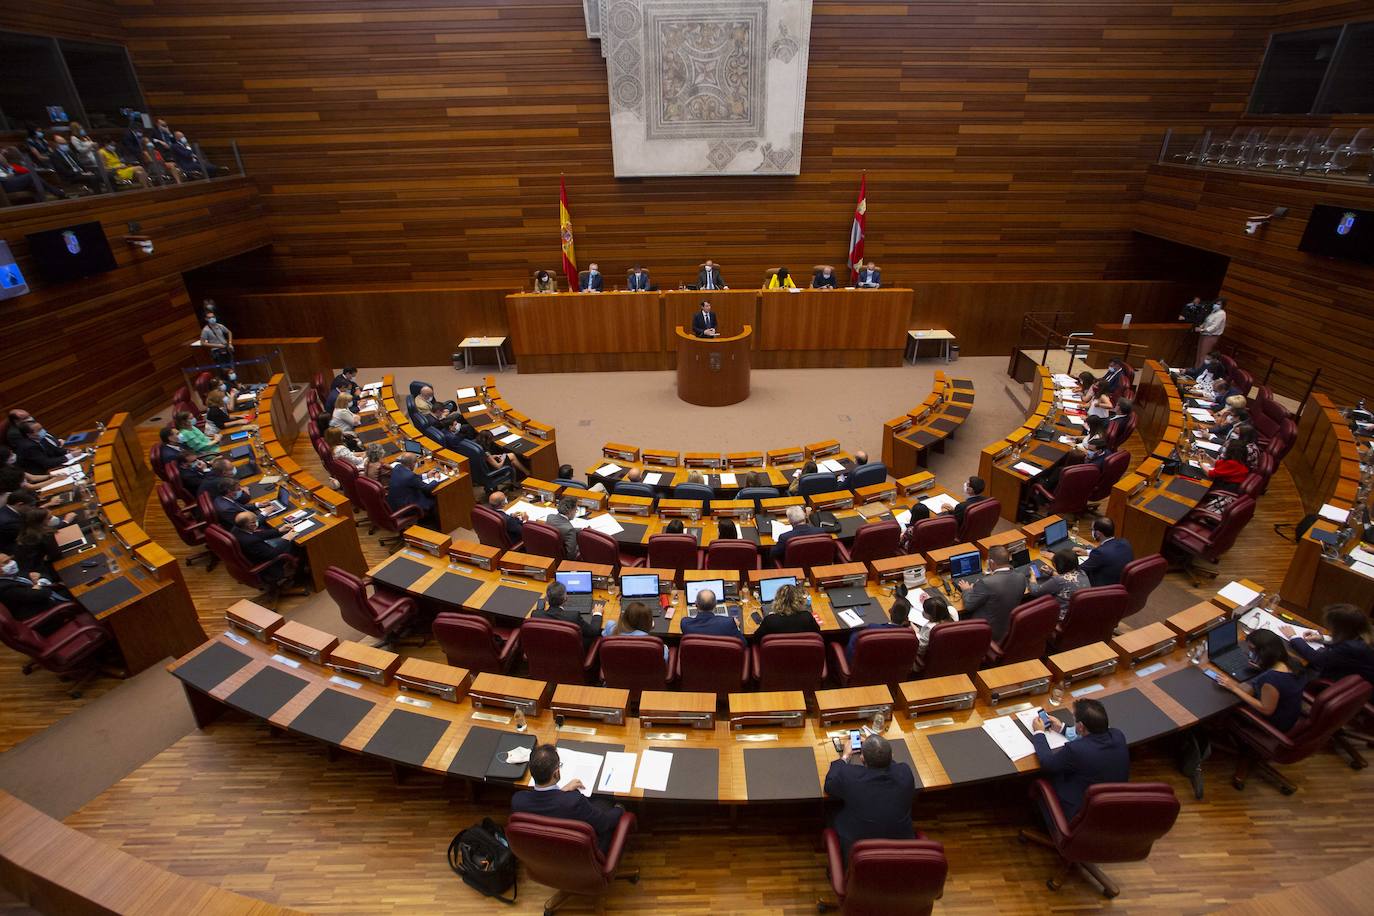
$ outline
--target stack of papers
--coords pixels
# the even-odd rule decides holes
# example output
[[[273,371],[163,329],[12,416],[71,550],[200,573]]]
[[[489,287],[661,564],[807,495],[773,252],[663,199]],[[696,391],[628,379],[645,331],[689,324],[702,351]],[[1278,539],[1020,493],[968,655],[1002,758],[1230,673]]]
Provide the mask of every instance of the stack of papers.
[[[1214,453],[1222,453],[1222,446],[1218,444],[1208,441],[1198,440],[1193,444],[1198,448]]]
[[[790,524],[775,519],[771,521],[771,536],[776,541],[783,534],[793,529]]]
[[[635,782],[637,788],[650,791],[666,791],[673,758],[672,752],[649,749],[642,752],[638,773]]]
[[[1200,408],[1189,408],[1187,411],[1189,415],[1197,419],[1207,422],[1213,422],[1215,418],[1210,411]]]
[[[504,445],[508,445],[521,440],[521,436],[515,433],[512,433],[499,439],[498,442]]]
[[[1052,376],[1053,381],[1060,387],[1077,387],[1078,383],[1077,379],[1070,375],[1062,373],[1057,373]]]
[[[608,514],[603,514],[591,519],[587,524],[587,528],[613,536],[624,531],[623,526],[612,516]]]
[[[456,392],[456,398],[460,400],[465,399],[473,398],[477,397],[476,387],[460,388]]]
[[[1013,762],[1035,754],[1034,746],[1017,725],[1012,716],[1001,716],[983,722],[982,728]]]
[[[845,470],[845,466],[839,461],[832,459],[826,459],[818,462],[818,470],[834,473],[840,473]]]
[[[737,479],[735,474],[731,472],[721,472],[720,477],[721,485],[725,487],[733,487],[737,485]]]
[[[1218,592],[1219,596],[1226,599],[1239,606],[1247,606],[1258,600],[1261,593],[1247,587],[1237,581],[1232,581]]]
[[[1322,518],[1338,524],[1344,524],[1348,521],[1349,511],[1327,503],[1323,504],[1318,514]]]
[[[1023,461],[1013,464],[1012,469],[1029,477],[1041,473],[1042,469],[1037,466]]]
[[[941,494],[936,496],[920,500],[920,503],[928,508],[934,514],[939,514],[953,509],[959,503],[955,499],[947,494]],[[908,521],[910,517],[910,512],[906,513]],[[903,521],[903,526],[907,523]]]
[[[1253,632],[1259,630],[1267,630],[1282,638],[1285,642],[1294,635],[1299,635],[1307,631],[1308,627],[1298,626],[1284,621],[1273,614],[1262,608],[1254,608],[1242,616],[1240,622],[1247,632]],[[1308,640],[1309,645],[1319,649],[1321,643]]]
[[[647,485],[652,486],[657,486],[662,484],[667,476],[664,472],[655,472],[653,473],[645,473],[642,477],[642,482]]]
[[[1027,730],[1034,734],[1033,724],[1042,708],[1037,706],[1036,708],[1016,713],[1015,716]],[[1050,749],[1056,749],[1067,744],[1067,740],[1062,733],[1056,732],[1049,729],[1044,729],[1043,733],[1046,737]]]
[[[524,513],[528,521],[542,522],[557,511],[554,507],[536,506],[522,499],[508,506],[507,510],[508,514],[514,515],[518,513]]]
[[[1083,416],[1067,415],[1066,419],[1071,423],[1078,426],[1086,426],[1086,421]]]
[[[470,415],[485,412],[485,405],[477,404],[468,407],[466,412]]]
[[[600,476],[604,477],[613,475],[619,473],[622,469],[620,465],[613,463],[607,463],[595,469],[594,476]]]
[[[605,758],[599,754],[591,754],[560,747],[558,749],[563,786],[574,779],[580,779],[583,785],[579,791],[585,796],[590,796],[598,784],[598,778]],[[530,784],[534,783],[531,775]]]
[[[911,510],[903,509],[894,513],[894,518],[904,530],[909,526],[911,518]]]

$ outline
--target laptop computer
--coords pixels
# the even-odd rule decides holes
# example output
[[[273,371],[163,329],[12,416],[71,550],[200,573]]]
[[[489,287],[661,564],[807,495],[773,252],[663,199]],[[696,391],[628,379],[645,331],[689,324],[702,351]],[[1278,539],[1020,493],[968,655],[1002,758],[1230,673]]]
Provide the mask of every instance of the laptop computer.
[[[406,452],[417,454],[423,454],[425,450],[424,446],[416,442],[409,440],[403,441],[403,447]]]
[[[770,607],[780,588],[786,585],[796,585],[796,579],[793,575],[762,579],[759,584],[759,601],[765,608]]]
[[[259,512],[266,518],[271,518],[284,512],[291,507],[290,493],[285,486],[279,486],[274,498],[266,502],[255,504]]]
[[[715,612],[716,616],[723,616],[728,612],[724,606],[724,579],[719,579],[698,581],[690,581],[686,583],[686,602],[689,607],[695,605],[698,594],[704,590],[710,590],[715,595],[717,602]]]
[[[556,581],[564,585],[567,590],[567,596],[564,603],[564,607],[582,614],[591,612],[593,606],[592,593],[592,574],[588,571],[560,571],[555,574]]]
[[[247,445],[242,445],[234,448],[225,453],[225,457],[235,461],[251,457],[252,455],[252,447]]]
[[[982,559],[981,554],[977,549],[963,553],[954,555],[950,559],[950,579],[957,585],[966,582],[971,585],[977,582],[982,576]]]
[[[1062,548],[1071,548],[1075,545],[1069,536],[1068,522],[1062,518],[1056,520],[1047,526],[1044,532],[1045,544],[1045,550],[1052,553]]]
[[[1227,620],[1208,631],[1206,636],[1208,661],[1214,666],[1238,681],[1246,681],[1259,672],[1249,664],[1248,653],[1245,647],[1240,644],[1238,636],[1238,626],[1235,621]]]
[[[660,594],[660,584],[658,575],[654,574],[636,574],[621,576],[621,592],[622,602],[626,599],[649,599],[656,602]]]

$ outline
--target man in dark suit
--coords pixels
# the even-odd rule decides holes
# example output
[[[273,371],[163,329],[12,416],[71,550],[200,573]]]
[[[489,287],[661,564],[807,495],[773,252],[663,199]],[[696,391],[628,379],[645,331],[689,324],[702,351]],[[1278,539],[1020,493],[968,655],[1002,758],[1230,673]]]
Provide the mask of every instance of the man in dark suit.
[[[1020,604],[1025,593],[1027,585],[1025,574],[1011,569],[1009,551],[1001,545],[989,548],[988,555],[989,573],[970,586],[964,581],[959,581],[959,587],[963,593],[963,609],[960,620],[987,619],[992,629],[992,639],[1000,642],[1005,636],[1008,628],[1011,611]]]
[[[359,387],[355,381],[357,369],[353,367],[345,367],[333,379],[325,399],[324,406],[326,411],[332,414],[338,394],[342,392],[350,394],[356,402],[359,394]]]
[[[699,311],[693,316],[692,329],[695,336],[702,338],[719,336],[719,327],[710,302],[703,299]]]
[[[294,557],[294,546],[292,542],[292,531],[281,534],[260,522],[260,515],[246,511],[238,514],[233,521],[232,533],[249,563],[255,566],[264,563],[272,563],[261,575],[262,580],[276,586],[294,577],[297,567]]]
[[[225,458],[218,458],[209,463],[210,472],[191,493],[197,496],[203,492],[210,492],[212,496],[217,495],[218,481],[227,480],[236,484],[234,488],[235,492],[242,490],[237,485],[236,467],[232,460]],[[245,502],[247,498],[246,491],[242,498]]]
[[[68,453],[55,438],[46,432],[36,420],[28,419],[21,424],[22,437],[15,449],[16,463],[27,473],[41,475],[65,465]]]
[[[175,467],[183,488],[186,492],[194,497],[199,492],[205,481],[211,479],[212,472],[210,466],[188,449],[180,454]]]
[[[54,136],[54,146],[50,160],[54,169],[66,182],[82,185],[93,191],[99,190],[100,177],[83,167],[76,158],[65,137],[61,136]]]
[[[1107,442],[1116,445],[1123,444],[1126,436],[1131,416],[1134,410],[1134,405],[1129,399],[1120,398],[1114,406],[1114,412],[1108,419],[1106,428],[1103,435]]]
[[[952,508],[953,513],[958,526],[962,530],[967,507],[987,499],[983,494],[986,487],[985,481],[980,476],[970,476],[964,486],[965,499]]]
[[[581,282],[581,292],[601,292],[604,288],[604,276],[600,273],[598,264],[594,262],[588,265],[588,270],[579,278]]]
[[[181,447],[178,443],[176,430],[169,426],[165,426],[159,430],[158,460],[164,465],[178,462],[182,451],[189,451]]]
[[[561,786],[561,766],[555,745],[543,744],[535,747],[529,757],[529,769],[535,784],[534,788],[514,793],[511,800],[511,811],[585,822],[596,831],[598,844],[603,853],[608,851],[616,826],[624,812],[621,806],[607,806],[587,799],[578,790],[584,787],[579,779],[574,779]]]
[[[0,602],[16,620],[26,620],[48,610],[67,599],[49,587],[38,585],[38,573],[28,577],[21,573],[17,561],[9,554],[0,551]],[[63,614],[60,619],[51,621],[46,629],[54,628],[69,618]]]
[[[876,267],[873,261],[869,259],[858,273],[857,285],[862,288],[877,288],[881,286],[881,272]]]
[[[252,515],[262,524],[266,525],[266,519],[249,500],[247,491],[240,487],[236,480],[221,477],[215,479],[214,487],[215,493],[213,504],[216,523],[227,529],[233,529],[238,515],[246,513]]]
[[[770,553],[770,558],[779,563],[785,560],[786,544],[794,538],[809,535],[822,535],[827,534],[824,530],[810,523],[807,508],[799,506],[788,506],[786,512],[787,521],[792,529],[783,533],[778,537]]]
[[[717,597],[711,589],[703,589],[697,593],[694,614],[682,620],[681,627],[683,635],[735,636],[744,642],[745,638],[731,615],[716,615]]]
[[[1114,522],[1106,516],[1094,519],[1090,535],[1097,545],[1080,565],[1080,569],[1088,578],[1092,587],[1119,584],[1124,566],[1134,558],[1130,542],[1115,537]]]
[[[849,763],[853,752],[845,738],[842,757],[832,762],[824,783],[825,794],[844,803],[834,816],[832,826],[839,837],[843,854],[847,858],[855,842],[870,839],[909,840],[916,838],[910,814],[915,794],[915,780],[910,767],[904,763],[893,763],[891,746],[883,736],[873,734],[864,740],[861,749],[863,767]]]
[[[826,266],[814,273],[811,286],[814,288],[827,288],[834,289],[837,285],[836,278],[832,267]]]
[[[574,560],[578,558],[577,529],[571,524],[577,513],[577,501],[571,497],[562,497],[557,504],[556,512],[546,518],[545,523],[559,532],[564,548],[564,558]]]
[[[508,501],[505,493],[496,489],[488,498],[489,507],[499,513],[503,518],[507,535],[512,543],[521,540],[526,519],[523,513],[512,514],[506,511]]]
[[[627,277],[627,286],[630,291],[648,291],[651,286],[651,279],[649,273],[636,264]]]
[[[1107,712],[1102,703],[1093,699],[1080,699],[1073,703],[1074,726],[1066,726],[1057,717],[1051,716],[1049,728],[1064,735],[1069,743],[1052,751],[1044,731],[1046,727],[1037,718],[1032,721],[1032,740],[1043,776],[1049,779],[1066,818],[1071,821],[1079,812],[1088,789],[1094,784],[1108,782],[1126,782],[1129,778],[1129,752],[1124,734],[1118,729],[1110,728]]]
[[[697,289],[704,290],[716,290],[727,289],[723,282],[720,269],[712,260],[708,259],[699,270]]]
[[[565,607],[567,589],[563,584],[555,581],[547,586],[545,595],[530,615],[530,619],[549,619],[572,623],[578,627],[583,639],[584,649],[589,648],[591,644],[600,634],[601,604],[594,605],[594,614],[586,619],[577,611]]]
[[[1098,394],[1105,394],[1115,397],[1123,387],[1126,381],[1123,361],[1118,358],[1113,358],[1109,362],[1107,371],[1097,384]]]
[[[437,503],[432,494],[437,484],[424,482],[423,478],[414,471],[419,457],[413,453],[407,452],[400,456],[392,470],[388,487],[388,505],[394,511],[398,511],[409,505],[417,506],[425,516],[431,515]]]

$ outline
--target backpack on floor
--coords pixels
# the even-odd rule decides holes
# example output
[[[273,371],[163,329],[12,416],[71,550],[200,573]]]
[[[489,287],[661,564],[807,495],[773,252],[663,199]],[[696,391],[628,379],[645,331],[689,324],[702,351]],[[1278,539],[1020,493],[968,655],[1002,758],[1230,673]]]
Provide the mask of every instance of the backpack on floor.
[[[517,863],[502,828],[489,818],[484,818],[482,822],[465,829],[455,836],[448,849],[448,860],[451,868],[469,886],[480,893],[510,905],[516,903],[516,871]],[[501,896],[508,888],[512,896],[508,899]]]

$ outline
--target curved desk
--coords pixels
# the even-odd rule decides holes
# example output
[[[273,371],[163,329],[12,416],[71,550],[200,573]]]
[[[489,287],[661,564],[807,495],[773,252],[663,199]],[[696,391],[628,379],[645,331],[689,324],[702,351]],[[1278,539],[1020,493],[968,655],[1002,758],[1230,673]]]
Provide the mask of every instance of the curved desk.
[[[699,406],[725,406],[741,402],[749,396],[750,374],[750,349],[752,345],[753,327],[746,324],[740,334],[731,337],[697,338],[679,326],[675,328],[677,341],[677,391],[680,399]]]
[[[900,478],[927,467],[929,450],[943,451],[945,439],[952,437],[971,411],[975,396],[972,379],[947,378],[945,372],[936,370],[931,393],[921,404],[901,416],[885,422],[883,430],[883,460],[892,476]]]

